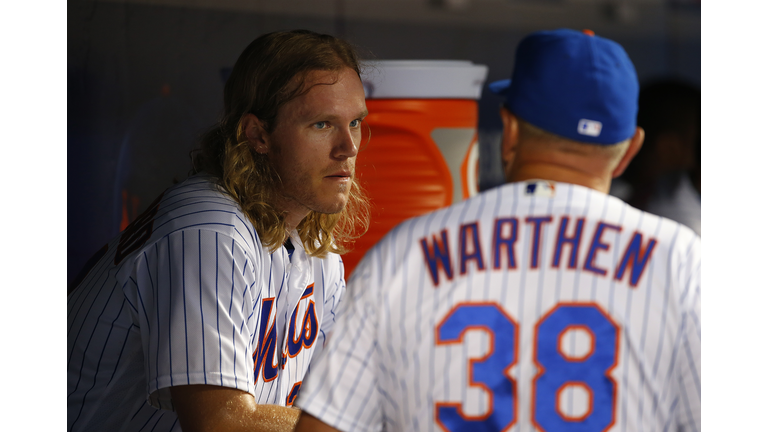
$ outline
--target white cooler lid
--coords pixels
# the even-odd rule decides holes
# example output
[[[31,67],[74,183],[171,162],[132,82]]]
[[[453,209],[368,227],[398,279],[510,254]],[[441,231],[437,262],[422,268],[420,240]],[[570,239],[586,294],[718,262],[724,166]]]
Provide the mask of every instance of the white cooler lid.
[[[361,62],[362,72],[362,79],[366,94],[366,98],[373,99],[480,99],[483,85],[487,76],[488,67],[484,65],[476,65],[470,61],[452,60],[365,60]]]

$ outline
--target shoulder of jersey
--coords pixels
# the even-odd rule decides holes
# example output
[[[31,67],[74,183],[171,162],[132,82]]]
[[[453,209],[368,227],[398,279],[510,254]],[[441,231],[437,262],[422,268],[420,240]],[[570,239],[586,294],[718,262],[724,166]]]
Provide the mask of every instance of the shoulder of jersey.
[[[462,214],[465,209],[479,209],[481,205],[486,209],[482,213],[492,212],[492,217],[497,217],[496,210],[492,210],[494,206],[501,205],[497,215],[512,214],[512,208],[528,208],[533,200],[556,200],[552,209],[567,206],[571,212],[579,214],[590,205],[602,208],[602,202],[617,208],[624,206],[627,211],[645,219],[645,226],[662,225],[665,233],[678,232],[684,238],[699,237],[692,229],[675,221],[634,208],[620,199],[579,185],[546,181],[521,181],[523,182],[508,183],[482,192],[458,203],[403,221],[391,230],[380,242],[390,241],[393,237],[405,232],[412,226],[429,224],[432,231],[456,225],[457,219],[449,216]],[[471,212],[481,218],[477,211]]]
[[[611,195],[607,195],[608,199],[626,206],[630,212],[634,212],[650,222],[660,225],[668,232],[677,232],[680,237],[684,239],[698,239],[700,242],[700,236],[691,228],[677,221],[633,207],[619,198]]]
[[[623,219],[635,221],[623,227],[627,230],[627,236],[635,232],[640,232],[649,238],[653,238],[656,243],[656,255],[665,256],[670,251],[674,251],[678,256],[696,260],[700,259],[701,240],[699,235],[689,227],[671,219],[638,209],[632,206],[615,196],[599,193],[612,209],[623,209]],[[573,187],[589,191],[589,189],[579,186]]]
[[[644,211],[634,207],[617,197],[590,189],[584,186],[556,182],[558,206],[566,202],[576,214],[587,205],[587,196],[591,194],[592,205],[601,208],[607,205],[615,211],[621,209],[625,212],[624,219],[633,219],[642,220],[642,226],[648,229],[652,227],[659,227],[647,232],[650,236],[658,233],[659,239],[663,244],[675,237],[681,240],[680,244],[687,244],[695,238],[700,237],[691,228],[671,219]]]
[[[184,230],[197,230],[201,229],[218,232],[228,236],[250,247],[254,247],[256,240],[256,234],[248,218],[244,215],[235,201],[220,189],[210,176],[196,175],[166,190],[159,203],[152,227],[153,231],[150,243],[176,232]]]

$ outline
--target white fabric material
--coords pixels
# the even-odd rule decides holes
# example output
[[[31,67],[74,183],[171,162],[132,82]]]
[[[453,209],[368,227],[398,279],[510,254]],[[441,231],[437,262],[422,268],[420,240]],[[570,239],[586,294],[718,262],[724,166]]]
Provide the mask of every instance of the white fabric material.
[[[520,182],[493,189],[453,206],[402,223],[367,253],[349,280],[347,293],[326,348],[305,382],[297,406],[341,431],[471,431],[494,430],[527,431],[585,430],[632,431],[700,431],[700,343],[700,238],[685,226],[632,208],[618,199],[586,188],[562,183]],[[559,240],[560,224],[567,221],[563,239],[574,237],[580,219],[584,220],[573,266],[570,262],[574,242]],[[516,264],[511,268],[506,244],[511,244]],[[566,326],[557,331],[548,326],[562,318]],[[517,222],[517,238],[512,237],[513,217]],[[437,238],[445,247],[435,246]]]
[[[325,259],[309,258],[299,246],[290,260],[284,247],[272,253],[262,246],[252,225],[230,198],[218,190],[209,177],[196,176],[166,191],[160,201],[108,245],[107,251],[68,299],[68,430],[159,431],[180,431],[168,388],[175,385],[204,384],[228,387],[251,393],[259,404],[290,405],[315,353],[321,350],[327,333],[332,326],[335,309],[346,287],[340,256],[330,253]],[[295,231],[292,236],[294,245],[302,245]],[[254,374],[258,358],[263,358],[261,367]],[[293,313],[296,317],[293,333],[290,328]]]

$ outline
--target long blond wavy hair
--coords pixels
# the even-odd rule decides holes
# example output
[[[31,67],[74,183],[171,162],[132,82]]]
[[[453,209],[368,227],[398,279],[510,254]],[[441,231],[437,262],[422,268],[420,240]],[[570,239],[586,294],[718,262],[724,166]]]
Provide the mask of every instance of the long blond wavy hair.
[[[304,84],[307,73],[314,71],[338,71],[348,67],[360,75],[359,59],[354,49],[348,42],[334,37],[305,30],[267,33],[253,41],[239,57],[224,88],[224,113],[220,121],[202,136],[200,148],[193,157],[193,173],[205,172],[216,176],[220,187],[236,201],[254,226],[263,245],[274,251],[284,243],[288,235],[285,213],[272,206],[282,183],[266,155],[257,153],[247,141],[243,125],[244,117],[249,113],[254,114],[263,124],[267,133],[273,133],[278,110],[287,102],[309,91]],[[311,211],[296,228],[308,255],[323,257],[329,252],[343,254],[367,230],[369,221],[369,202],[357,180],[352,179],[347,204],[340,213],[326,214]]]

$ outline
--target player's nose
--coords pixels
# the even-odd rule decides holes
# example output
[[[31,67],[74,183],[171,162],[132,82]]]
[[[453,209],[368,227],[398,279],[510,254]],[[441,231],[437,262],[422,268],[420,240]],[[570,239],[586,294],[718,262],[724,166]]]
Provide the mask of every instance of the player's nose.
[[[354,157],[357,155],[360,141],[360,136],[359,131],[351,128],[347,128],[339,131],[339,136],[337,137],[336,144],[333,149],[332,156],[337,159],[346,159]]]

